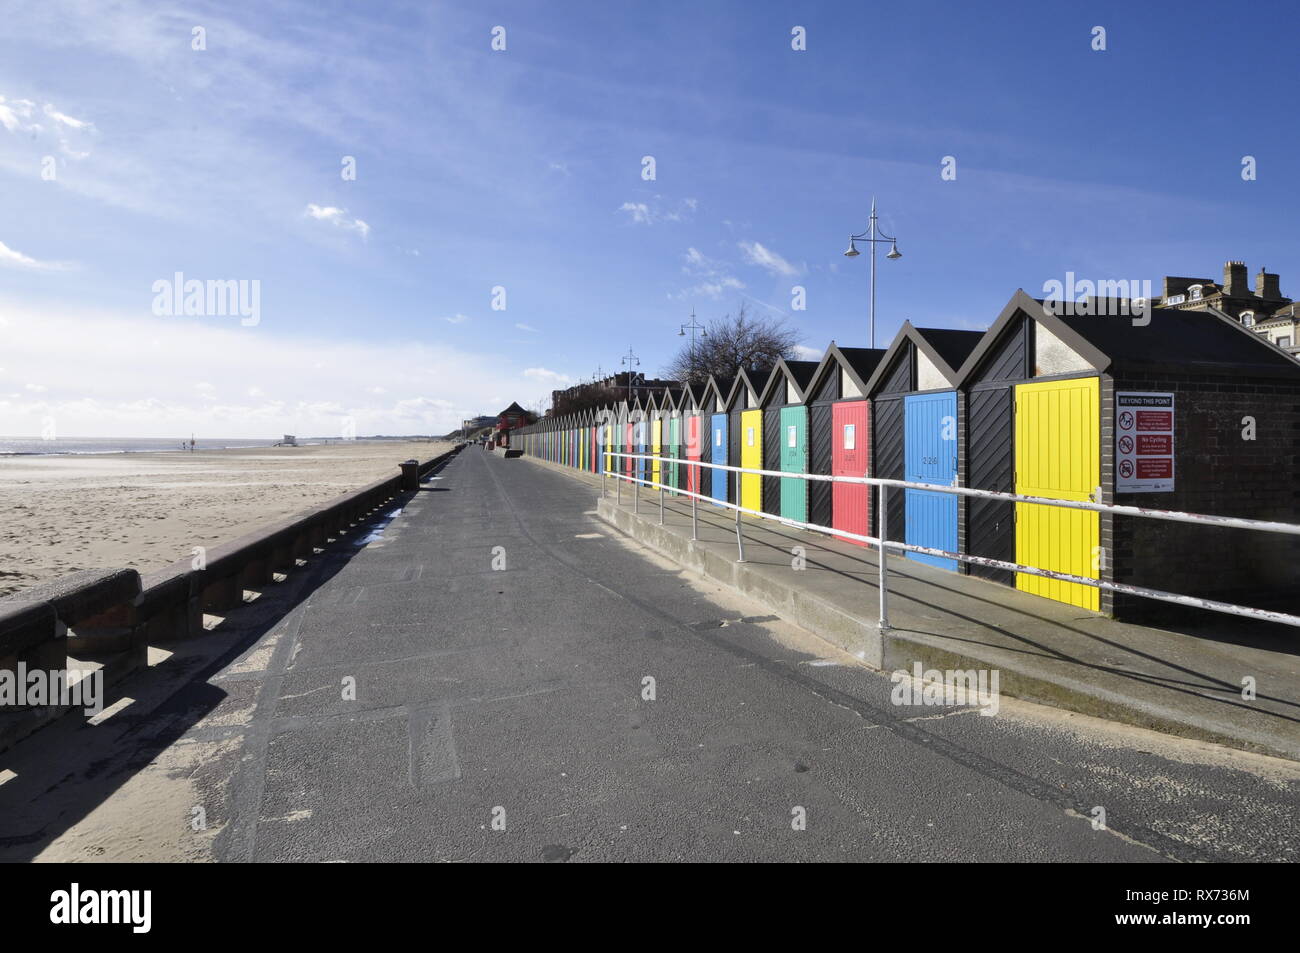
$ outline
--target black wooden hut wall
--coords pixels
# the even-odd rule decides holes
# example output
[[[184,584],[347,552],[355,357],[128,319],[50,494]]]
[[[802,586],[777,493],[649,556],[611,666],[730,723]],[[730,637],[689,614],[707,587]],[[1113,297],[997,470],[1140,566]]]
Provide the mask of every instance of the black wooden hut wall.
[[[882,382],[872,395],[872,437],[873,475],[882,479],[905,480],[905,405],[903,395],[916,389],[915,344],[911,339],[905,341],[886,371]],[[902,542],[905,538],[905,490],[893,488],[888,491],[888,511],[887,540]],[[879,522],[877,508],[872,504],[872,535],[878,534]]]
[[[741,415],[745,407],[744,389],[746,385],[743,377],[736,377],[731,395],[732,404],[728,414],[728,466],[740,467],[741,453]],[[739,475],[733,471],[728,473],[728,500],[736,505],[740,504],[740,482]]]
[[[1029,318],[1021,317],[1004,333],[1000,342],[980,363],[966,383],[967,423],[965,430],[967,471],[965,484],[972,488],[1013,493],[1015,485],[1014,460],[1013,383],[1031,379],[1033,369],[1033,329]],[[1014,503],[972,498],[966,501],[966,552],[1015,563],[1016,549]],[[1008,585],[1015,585],[1014,572],[967,564],[968,573]]]
[[[840,398],[842,370],[838,362],[833,360],[816,392],[810,396],[808,437],[809,447],[809,473],[831,475],[833,460],[833,403]],[[833,518],[832,506],[833,496],[832,484],[828,481],[810,481],[809,492],[809,521],[815,525],[831,526]]]
[[[781,467],[781,431],[780,408],[785,404],[785,377],[774,368],[770,375],[780,377],[773,386],[762,411],[763,427],[762,466],[764,470],[780,471]],[[780,516],[780,478],[766,475],[762,477],[762,511],[772,515]]]

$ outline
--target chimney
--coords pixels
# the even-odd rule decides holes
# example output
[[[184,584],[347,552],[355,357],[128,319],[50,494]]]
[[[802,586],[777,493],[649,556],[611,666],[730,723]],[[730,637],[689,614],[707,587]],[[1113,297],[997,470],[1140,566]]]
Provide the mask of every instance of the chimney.
[[[1247,269],[1243,261],[1230,261],[1225,264],[1224,271],[1224,295],[1231,297],[1243,297],[1249,295],[1248,278]]]
[[[1273,300],[1281,299],[1280,288],[1280,279],[1278,274],[1269,274],[1262,267],[1255,279],[1255,294],[1262,298]]]

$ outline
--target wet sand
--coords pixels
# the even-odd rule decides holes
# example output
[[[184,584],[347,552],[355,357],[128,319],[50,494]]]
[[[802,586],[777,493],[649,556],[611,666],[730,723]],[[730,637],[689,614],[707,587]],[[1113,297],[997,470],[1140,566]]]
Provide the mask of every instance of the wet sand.
[[[79,569],[136,567],[142,574],[190,556],[194,546],[211,547],[385,476],[397,474],[400,461],[411,458],[426,460],[450,448],[451,444],[394,441],[343,443],[321,446],[164,453],[0,457],[0,597]]]

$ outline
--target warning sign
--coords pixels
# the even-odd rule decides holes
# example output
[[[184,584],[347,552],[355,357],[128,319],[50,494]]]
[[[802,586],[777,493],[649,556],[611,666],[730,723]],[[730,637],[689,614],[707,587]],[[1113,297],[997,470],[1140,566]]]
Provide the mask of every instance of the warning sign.
[[[1138,492],[1169,492],[1174,490],[1174,433],[1175,397],[1174,393],[1117,392],[1115,399],[1115,493]]]

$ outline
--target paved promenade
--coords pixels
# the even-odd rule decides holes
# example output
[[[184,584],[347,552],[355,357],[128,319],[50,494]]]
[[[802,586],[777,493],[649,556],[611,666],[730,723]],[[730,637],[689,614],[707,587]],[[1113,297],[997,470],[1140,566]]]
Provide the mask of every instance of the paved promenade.
[[[0,756],[0,859],[213,859],[223,861],[978,860],[1136,861],[1295,860],[1300,856],[1300,766],[1007,700],[994,718],[971,709],[890,704],[891,681],[741,596],[685,572],[622,536],[594,515],[599,489],[550,469],[468,448],[400,509],[351,543],[343,542],[212,629],[124,684],[125,698],[89,726],[66,718]],[[1091,823],[1097,807],[1105,809],[1105,830]]]

